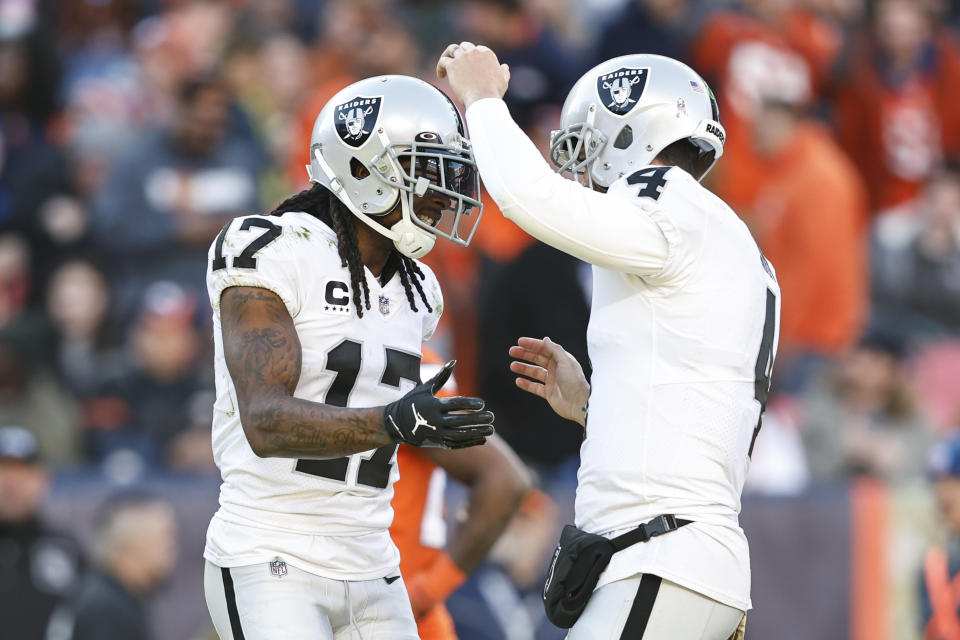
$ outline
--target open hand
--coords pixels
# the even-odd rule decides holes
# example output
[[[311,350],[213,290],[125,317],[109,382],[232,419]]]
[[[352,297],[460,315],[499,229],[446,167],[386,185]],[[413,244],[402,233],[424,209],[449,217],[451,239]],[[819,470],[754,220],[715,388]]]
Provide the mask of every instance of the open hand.
[[[489,97],[502,98],[508,86],[510,76],[509,67],[505,64],[500,64],[494,52],[486,46],[477,46],[467,41],[449,45],[439,59],[437,66],[437,74],[439,78],[447,77],[455,95],[467,108],[474,101]]]
[[[573,356],[547,337],[541,339],[521,337],[516,345],[509,348],[509,355],[515,359],[510,365],[511,371],[527,378],[519,377],[515,381],[518,387],[528,392],[546,399],[555,412],[561,416],[585,426],[586,410],[590,388],[579,363]]]

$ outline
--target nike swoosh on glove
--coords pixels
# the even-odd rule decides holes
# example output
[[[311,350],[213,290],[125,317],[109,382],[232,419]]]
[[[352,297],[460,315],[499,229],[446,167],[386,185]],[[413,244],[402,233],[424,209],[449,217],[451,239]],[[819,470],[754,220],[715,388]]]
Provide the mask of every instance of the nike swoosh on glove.
[[[446,363],[435,376],[417,386],[398,400],[387,405],[384,411],[384,423],[393,440],[421,447],[438,447],[452,449],[481,445],[494,432],[492,412],[483,410],[485,402],[480,398],[459,396],[438,398],[435,394],[443,387],[457,362],[453,360]]]

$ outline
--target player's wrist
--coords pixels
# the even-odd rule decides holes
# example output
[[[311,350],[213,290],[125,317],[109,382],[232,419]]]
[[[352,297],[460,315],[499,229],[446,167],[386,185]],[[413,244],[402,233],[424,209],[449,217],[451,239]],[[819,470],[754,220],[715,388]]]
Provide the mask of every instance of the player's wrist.
[[[465,91],[463,95],[463,101],[465,109],[470,107],[474,103],[487,98],[501,99],[502,95],[495,89],[490,87],[479,87]]]
[[[398,423],[399,401],[396,401],[385,406],[383,410],[382,418],[384,430],[390,438],[393,443],[404,443],[408,442],[407,438]]]

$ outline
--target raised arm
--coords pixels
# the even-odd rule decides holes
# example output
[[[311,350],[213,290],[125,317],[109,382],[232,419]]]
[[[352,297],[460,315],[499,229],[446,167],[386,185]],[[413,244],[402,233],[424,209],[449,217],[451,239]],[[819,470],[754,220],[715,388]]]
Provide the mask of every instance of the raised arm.
[[[467,107],[466,114],[472,147],[484,185],[504,214],[529,234],[558,249],[596,266],[643,275],[652,275],[661,271],[668,260],[668,243],[658,224],[630,199],[610,196],[585,187],[554,172],[531,141],[512,119],[505,104],[501,99],[509,76],[488,48],[462,43],[447,49],[438,66],[438,73],[448,77],[454,91]]]
[[[236,390],[242,426],[253,451],[260,457],[337,457],[367,451],[395,442],[406,442],[416,446],[461,447],[481,444],[492,431],[493,414],[483,410],[483,401],[475,398],[435,398],[434,394],[452,368],[452,363],[433,379],[416,387],[399,400],[386,406],[367,408],[341,408],[294,397],[301,367],[301,346],[291,317],[280,297],[265,288],[239,286],[226,288],[221,295],[220,308],[225,360]],[[418,418],[431,428],[417,430]]]
[[[451,477],[469,489],[466,516],[458,524],[444,553],[423,571],[408,577],[406,581],[415,613],[419,618],[436,604],[445,600],[484,559],[513,516],[530,485],[530,477],[523,464],[509,446],[497,436],[492,436],[485,445],[465,451],[430,450],[425,453]]]

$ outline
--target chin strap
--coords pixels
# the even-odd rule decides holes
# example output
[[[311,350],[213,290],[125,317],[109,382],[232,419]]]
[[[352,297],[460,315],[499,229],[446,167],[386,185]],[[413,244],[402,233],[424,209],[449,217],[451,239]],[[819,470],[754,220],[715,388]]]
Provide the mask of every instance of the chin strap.
[[[323,175],[318,177],[311,164],[306,166],[310,180],[323,185],[330,189],[345,206],[358,218],[374,230],[393,241],[395,247],[402,255],[415,259],[419,259],[431,251],[436,241],[436,236],[422,229],[413,222],[409,198],[400,189],[400,200],[402,215],[401,219],[391,227],[380,224],[372,216],[361,211],[348,197],[342,180],[336,176],[321,154],[320,149],[315,147],[312,152],[314,162]],[[384,149],[388,148],[389,140],[381,128],[378,133]],[[396,176],[400,174],[394,160],[390,158]]]

